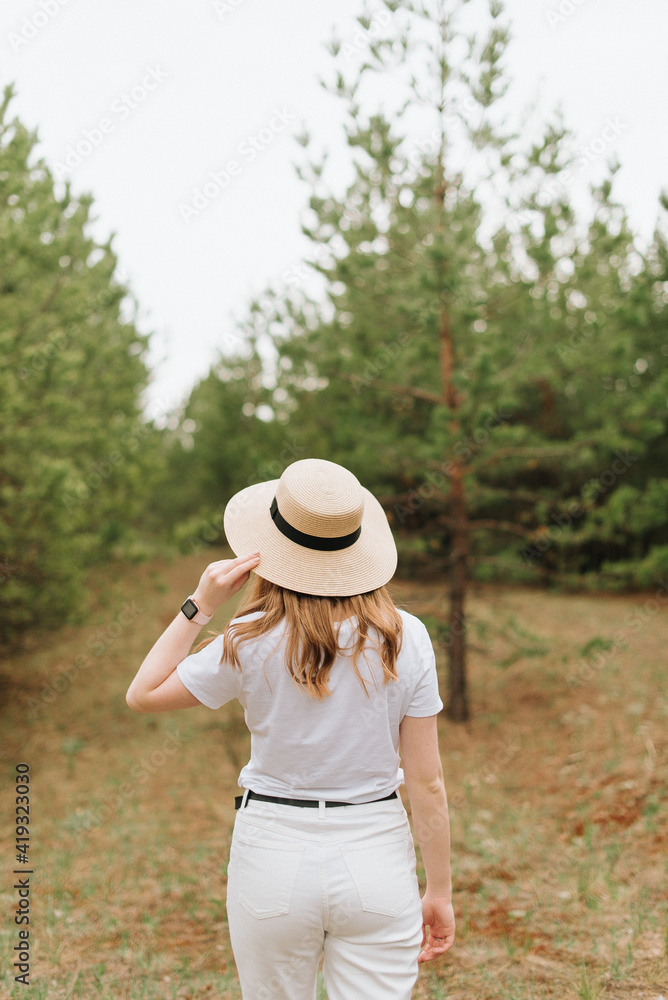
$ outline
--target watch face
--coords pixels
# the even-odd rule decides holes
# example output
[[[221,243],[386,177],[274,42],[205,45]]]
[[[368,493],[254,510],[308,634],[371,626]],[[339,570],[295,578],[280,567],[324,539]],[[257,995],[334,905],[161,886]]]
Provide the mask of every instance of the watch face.
[[[195,617],[199,610],[196,604],[189,598],[184,602],[184,603],[181,609],[187,618],[191,620]]]

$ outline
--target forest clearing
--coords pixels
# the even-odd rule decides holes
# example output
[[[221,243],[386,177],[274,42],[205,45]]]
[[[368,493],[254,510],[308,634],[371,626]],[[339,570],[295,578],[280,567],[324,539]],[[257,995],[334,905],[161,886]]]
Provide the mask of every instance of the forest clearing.
[[[664,678],[668,615],[665,593],[572,595],[494,583],[473,586],[469,605],[470,723],[441,722],[440,743],[451,814],[453,874],[457,937],[453,950],[436,963],[422,966],[414,996],[436,1000],[536,1000],[547,997],[619,1000],[656,999],[668,992],[668,927],[666,795],[668,701]],[[96,573],[96,615],[85,625],[30,638],[28,648],[3,664],[3,703],[13,708],[1,721],[9,789],[18,761],[31,765],[32,946],[30,996],[36,1000],[140,1000],[240,1000],[226,923],[225,878],[239,771],[248,758],[249,741],[239,703],[153,715],[131,713],[124,694],[139,664],[209,559],[227,557],[228,549]],[[443,586],[397,578],[388,586],[395,602],[431,625],[444,615]],[[26,995],[3,965],[0,994],[13,999]],[[15,930],[8,920],[2,927],[3,954],[12,952]],[[222,630],[239,595],[211,623]],[[445,654],[435,643],[441,686],[445,685]],[[630,636],[624,646],[611,639],[623,626]],[[2,899],[8,908],[15,897],[6,884]],[[3,832],[5,858],[9,849],[9,824]]]

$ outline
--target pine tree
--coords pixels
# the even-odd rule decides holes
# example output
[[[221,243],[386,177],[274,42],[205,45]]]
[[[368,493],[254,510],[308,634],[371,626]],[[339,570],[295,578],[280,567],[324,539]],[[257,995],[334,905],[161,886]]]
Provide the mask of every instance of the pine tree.
[[[56,197],[52,173],[43,159],[36,159],[37,136],[7,114],[15,90],[9,85],[0,106],[0,344],[3,360],[0,391],[3,415],[0,443],[0,493],[3,508],[0,530],[2,638],[17,639],[30,627],[48,627],[81,613],[85,605],[84,577],[90,566],[104,562],[131,537],[132,528],[145,506],[157,461],[155,429],[141,417],[141,395],[149,376],[142,357],[148,339],[121,315],[129,290],[113,278],[117,263],[110,241],[100,246],[86,232],[93,197],[73,197],[68,183],[64,195]]]
[[[450,569],[448,715],[461,721],[468,717],[465,660],[466,615],[464,606],[470,545],[469,489],[477,458],[491,440],[514,444],[517,436],[509,421],[518,405],[510,384],[496,381],[499,373],[511,369],[520,350],[517,341],[499,333],[500,317],[511,323],[521,295],[512,284],[525,282],[510,251],[510,234],[502,228],[485,247],[478,238],[483,210],[460,170],[448,167],[452,134],[458,122],[473,151],[483,150],[494,159],[493,171],[508,163],[508,147],[514,138],[495,130],[486,115],[503,90],[500,63],[509,35],[500,24],[501,4],[491,3],[491,28],[483,42],[468,38],[468,58],[458,66],[456,20],[460,7],[438,2],[432,10],[409,3],[385,4],[398,18],[400,10],[409,16],[403,32],[370,45],[369,56],[353,86],[339,72],[334,91],[349,102],[348,144],[363,149],[367,160],[356,164],[356,179],[342,201],[314,193],[309,205],[317,221],[303,230],[314,242],[331,250],[331,264],[319,268],[330,282],[333,319],[308,330],[302,303],[288,303],[283,320],[293,333],[276,348],[293,362],[281,382],[295,392],[314,371],[330,381],[318,395],[300,392],[296,421],[303,422],[317,412],[327,420],[328,452],[390,497],[395,523],[408,526],[418,510],[435,536],[431,560]],[[364,71],[416,56],[409,29],[412,21],[421,19],[427,30],[426,82],[410,77],[414,100],[432,103],[436,126],[417,154],[381,112],[363,122],[356,96]],[[311,181],[317,186],[323,166],[313,166]],[[342,48],[336,39],[331,46],[335,58]],[[411,103],[408,98],[397,120]]]
[[[469,716],[466,676],[466,587],[471,576],[564,583],[649,580],[664,563],[666,480],[648,465],[649,456],[666,449],[666,353],[662,348],[666,244],[658,234],[648,253],[640,252],[622,210],[611,198],[615,169],[593,192],[593,219],[583,223],[570,204],[572,169],[568,132],[558,114],[533,142],[506,130],[497,112],[506,87],[501,63],[510,33],[501,22],[503,4],[491,0],[489,32],[482,40],[467,35],[459,21],[467,2],[416,2],[385,2],[392,17],[389,34],[374,32],[353,83],[340,68],[330,90],[348,105],[347,137],[356,173],[344,196],[333,195],[325,181],[326,157],[297,172],[311,187],[309,213],[301,228],[312,244],[312,266],[326,284],[326,302],[317,302],[298,289],[270,289],[259,329],[275,348],[275,414],[310,453],[348,466],[384,502],[404,553],[415,545],[435,571],[449,571],[449,613],[443,636],[449,660],[448,716],[463,721]],[[363,116],[359,91],[366,72],[387,72],[394,82],[410,74],[401,111]],[[434,128],[416,143],[400,125],[415,102],[430,109]],[[329,49],[339,64],[348,64],[351,48],[334,38]],[[372,20],[366,13],[358,19],[364,37],[371,37]],[[619,561],[635,546],[635,558],[624,565]]]
[[[605,522],[614,517],[613,493],[586,492],[587,482],[666,433],[656,406],[665,387],[665,367],[653,350],[655,381],[652,393],[634,401],[604,387],[632,370],[643,334],[625,322],[624,299],[634,287],[632,261],[640,256],[625,219],[610,202],[611,177],[594,192],[595,218],[585,233],[569,201],[568,133],[558,117],[529,145],[492,122],[491,109],[506,90],[500,63],[510,34],[501,24],[502,4],[490,2],[490,31],[482,43],[455,30],[462,5],[439,1],[432,4],[385,3],[395,16],[408,15],[403,32],[374,41],[353,85],[338,71],[333,91],[349,104],[348,145],[366,154],[355,162],[356,177],[341,200],[322,188],[325,162],[311,165],[310,219],[302,228],[316,249],[314,267],[327,281],[329,303],[326,309],[302,295],[273,296],[279,305],[270,324],[279,358],[280,385],[298,405],[290,425],[309,429],[314,451],[347,465],[383,498],[400,531],[416,530],[427,542],[430,562],[450,570],[450,608],[445,638],[449,655],[449,717],[467,719],[465,591],[472,570],[488,564],[499,579],[522,560],[524,579],[579,575],[592,567],[599,580],[611,536]],[[437,127],[417,151],[396,129],[410,98],[392,123],[380,111],[364,121],[357,95],[364,72],[372,69],[392,71],[422,47],[411,42],[409,26],[421,21],[429,54],[423,85],[413,76],[409,87],[417,100],[432,105]],[[453,160],[463,132],[473,157],[479,153],[505,199],[506,215],[491,231],[478,192],[490,188],[480,173],[475,191]],[[587,524],[583,540],[573,517],[562,513],[584,489]],[[648,527],[658,528],[664,481],[652,486]],[[588,334],[597,323],[604,332],[604,347]],[[335,58],[344,52],[336,39],[330,47]],[[599,554],[592,556],[590,536],[598,538]],[[588,350],[572,350],[578,335]],[[468,56],[459,58],[463,38]],[[603,274],[609,254],[614,266]],[[368,16],[358,18],[368,31]]]

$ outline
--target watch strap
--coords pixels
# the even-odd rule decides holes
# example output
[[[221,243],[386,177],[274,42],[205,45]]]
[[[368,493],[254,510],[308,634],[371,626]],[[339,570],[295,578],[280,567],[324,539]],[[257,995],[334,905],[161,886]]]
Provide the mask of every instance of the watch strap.
[[[200,610],[199,606],[192,596],[191,594],[181,608],[185,615],[185,606],[188,600],[194,605],[197,610],[197,613],[191,617],[186,614],[186,616],[189,620],[201,625],[209,623],[213,617],[213,615],[206,615]]]

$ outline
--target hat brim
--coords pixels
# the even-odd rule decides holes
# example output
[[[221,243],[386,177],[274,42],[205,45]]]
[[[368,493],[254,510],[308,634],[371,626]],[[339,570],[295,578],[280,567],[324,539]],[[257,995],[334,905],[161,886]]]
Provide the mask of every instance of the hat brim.
[[[224,531],[229,544],[236,556],[259,551],[261,559],[253,571],[268,581],[297,592],[321,596],[349,596],[374,590],[386,584],[394,575],[398,559],[396,545],[384,510],[373,494],[363,487],[364,505],[360,536],[350,547],[333,551],[323,551],[302,546],[287,538],[276,526],[270,514],[270,507],[280,479],[275,479],[247,487],[233,496],[227,504],[224,514]]]

